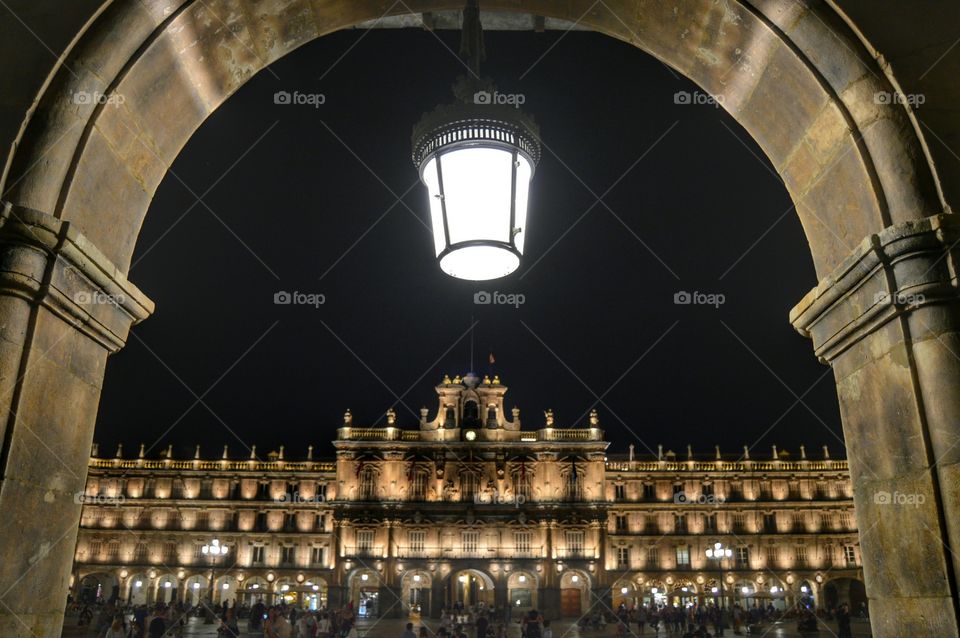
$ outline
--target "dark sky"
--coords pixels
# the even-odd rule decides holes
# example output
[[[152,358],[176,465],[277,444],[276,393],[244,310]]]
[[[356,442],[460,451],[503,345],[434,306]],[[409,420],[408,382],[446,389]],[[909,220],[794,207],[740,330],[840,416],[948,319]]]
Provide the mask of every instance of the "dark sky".
[[[313,42],[257,75],[210,117],[189,142],[156,193],[140,237],[130,278],[157,302],[156,314],[134,330],[125,349],[109,360],[96,435],[104,455],[112,455],[119,440],[132,455],[140,442],[187,457],[200,442],[206,456],[219,456],[225,443],[241,459],[253,443],[261,454],[285,443],[289,458],[302,456],[309,443],[326,453],[347,406],[358,424],[383,424],[386,409],[396,404],[401,426],[415,427],[419,407],[437,408],[433,387],[442,377],[470,369],[470,322],[473,318],[476,371],[486,372],[489,352],[527,428],[543,424],[543,409],[554,408],[559,426],[579,426],[596,403],[614,453],[665,446],[685,455],[686,445],[710,455],[715,444],[733,453],[750,444],[758,456],[769,455],[772,443],[794,452],[801,443],[818,456],[823,443],[841,454],[839,415],[832,376],[813,356],[811,344],[788,325],[787,312],[816,282],[807,243],[784,186],[759,148],[726,112],[708,104],[675,104],[675,93],[697,91],[693,84],[628,44],[592,33],[487,33],[484,74],[494,77],[503,93],[522,93],[547,145],[533,182],[524,262],[514,276],[480,285],[444,276],[433,256],[425,192],[410,161],[410,130],[423,112],[451,99],[450,85],[463,68],[447,48],[457,50],[458,32],[343,31]],[[325,295],[323,306],[277,306],[273,294],[291,290]],[[519,293],[526,299],[521,307],[473,304],[477,290]],[[674,304],[677,291],[723,294],[721,307]],[[324,94],[323,106],[274,104],[276,91]]]

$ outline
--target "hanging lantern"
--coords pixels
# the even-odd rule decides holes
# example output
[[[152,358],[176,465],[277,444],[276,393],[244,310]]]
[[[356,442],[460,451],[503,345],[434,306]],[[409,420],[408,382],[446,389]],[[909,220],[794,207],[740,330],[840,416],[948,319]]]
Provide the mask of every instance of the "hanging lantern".
[[[524,247],[530,183],[540,156],[539,131],[534,121],[511,104],[500,103],[494,86],[477,75],[482,48],[478,8],[471,2],[464,12],[464,42],[461,53],[467,52],[473,77],[460,79],[453,89],[458,102],[440,106],[424,116],[414,129],[412,159],[428,192],[436,256],[443,271],[453,277],[471,280],[490,280],[508,275],[518,268]]]

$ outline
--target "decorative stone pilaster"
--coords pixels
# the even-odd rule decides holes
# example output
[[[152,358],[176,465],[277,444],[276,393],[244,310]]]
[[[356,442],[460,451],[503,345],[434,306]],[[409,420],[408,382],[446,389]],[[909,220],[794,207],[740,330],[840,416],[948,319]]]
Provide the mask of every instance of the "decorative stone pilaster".
[[[0,416],[2,423],[0,470],[0,536],[5,542],[5,560],[0,563],[0,592],[4,592],[0,623],[9,635],[55,638],[60,635],[81,506],[79,495],[83,493],[106,357],[124,346],[131,325],[148,317],[154,304],[70,224],[40,212],[6,205],[0,206]]]
[[[960,341],[960,311],[957,273],[960,266],[960,221],[951,214],[896,225],[868,238],[792,310],[790,319],[795,328],[813,340],[816,355],[834,368],[853,485],[873,632],[878,638],[911,635],[958,636],[957,580],[960,563],[955,553],[960,550]]]

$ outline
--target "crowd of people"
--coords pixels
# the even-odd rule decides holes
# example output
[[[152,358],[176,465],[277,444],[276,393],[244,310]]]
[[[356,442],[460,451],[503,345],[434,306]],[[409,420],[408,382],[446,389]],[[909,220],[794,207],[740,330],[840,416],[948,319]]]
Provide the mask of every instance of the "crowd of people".
[[[219,638],[234,638],[251,633],[262,634],[264,638],[358,638],[352,603],[340,609],[320,611],[304,610],[288,605],[267,606],[258,601],[254,605],[237,607],[226,604],[210,607],[204,605],[192,606],[183,603],[121,606],[112,601],[89,604],[74,603],[71,599],[68,603],[68,611],[76,612],[78,625],[88,627],[96,638],[182,638],[189,618],[211,616],[216,626]],[[241,624],[246,625],[246,631],[241,632]]]
[[[70,602],[70,608],[77,612],[79,626],[89,626],[96,638],[182,638],[189,616],[209,616],[217,625],[219,638],[238,638],[242,635],[261,634],[265,638],[359,638],[353,606],[351,602],[338,609],[313,611],[286,605],[268,606],[259,601],[251,606],[190,606],[183,603],[127,606],[122,608],[113,602],[100,603],[95,607]],[[738,603],[729,608],[710,605],[679,607],[646,605],[628,606],[622,603],[613,614],[596,609],[579,620],[578,625],[582,632],[599,631],[603,636],[614,632],[617,638],[635,638],[646,635],[656,636],[662,631],[669,635],[684,638],[704,638],[724,635],[728,629],[735,635],[762,633],[764,624],[785,617],[772,606],[744,609]],[[416,633],[413,623],[408,623],[400,638],[507,638],[511,623],[519,624],[521,638],[554,638],[550,622],[534,609],[514,619],[513,608],[486,608],[483,604],[467,608],[458,602],[449,609],[443,609],[434,631],[423,624]],[[851,613],[848,605],[844,604],[835,609],[815,615],[810,609],[796,610],[797,630],[802,636],[816,636],[825,617],[837,622],[836,638],[851,638]],[[246,631],[241,635],[241,619],[245,619]],[[615,632],[608,630],[611,623],[615,624]]]

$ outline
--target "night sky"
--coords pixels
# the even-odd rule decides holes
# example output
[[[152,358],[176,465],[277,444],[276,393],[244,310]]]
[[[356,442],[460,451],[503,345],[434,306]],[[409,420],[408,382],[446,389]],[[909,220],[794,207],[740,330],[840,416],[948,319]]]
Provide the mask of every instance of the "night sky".
[[[219,458],[226,443],[233,457],[246,458],[253,443],[261,456],[284,443],[288,458],[304,457],[308,443],[326,456],[345,408],[352,408],[356,425],[384,425],[386,409],[396,406],[400,426],[415,427],[420,406],[436,410],[434,387],[443,377],[470,370],[473,321],[473,368],[482,375],[493,369],[508,387],[507,406],[519,405],[525,429],[543,426],[543,409],[554,409],[559,427],[581,427],[595,405],[615,455],[634,442],[639,455],[661,444],[685,458],[687,444],[710,456],[716,443],[731,454],[750,444],[756,457],[769,456],[772,443],[795,454],[801,442],[817,458],[824,443],[843,454],[833,375],[813,357],[811,344],[788,325],[788,311],[817,282],[806,240],[785,188],[758,146],[725,111],[710,104],[675,104],[678,90],[696,97],[697,86],[630,45],[593,33],[486,32],[487,60],[482,68],[504,92],[524,95],[524,109],[538,120],[545,149],[532,186],[525,255],[520,271],[505,279],[479,284],[451,279],[440,271],[433,255],[425,191],[410,160],[410,131],[423,112],[451,99],[450,86],[463,69],[456,55],[459,32],[344,31],[315,41],[257,75],[210,117],[187,144],[158,190],[141,233],[129,278],[157,303],[156,315],[134,329],[124,350],[109,359],[95,438],[110,457],[121,440],[129,457],[143,441],[156,457],[172,443],[175,456],[190,458],[198,442],[207,457]],[[324,295],[321,307],[273,304],[278,290]],[[524,295],[520,307],[473,304],[480,290]],[[274,104],[277,91],[323,94],[323,105]],[[724,295],[722,306],[674,304],[678,291]]]

